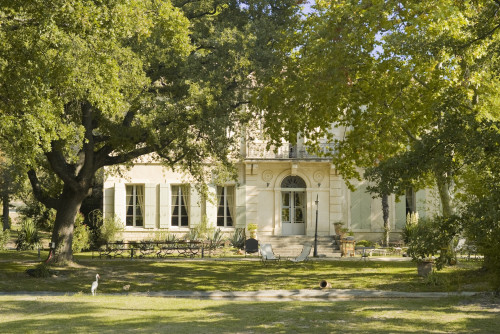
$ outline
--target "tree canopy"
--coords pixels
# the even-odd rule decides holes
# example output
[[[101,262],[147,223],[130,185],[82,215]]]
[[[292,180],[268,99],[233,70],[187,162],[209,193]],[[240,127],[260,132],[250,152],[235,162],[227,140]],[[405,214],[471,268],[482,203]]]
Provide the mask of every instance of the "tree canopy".
[[[424,185],[430,179],[441,179],[444,187],[448,187],[453,174],[463,163],[453,143],[462,137],[464,128],[476,128],[482,120],[499,121],[498,76],[498,65],[500,22],[498,1],[413,1],[369,0],[320,1],[316,2],[316,10],[304,23],[299,33],[288,45],[290,54],[287,66],[268,84],[262,87],[262,105],[267,111],[267,131],[277,142],[283,137],[293,138],[294,134],[300,132],[308,139],[313,148],[320,138],[326,138],[337,145],[332,160],[347,180],[359,176],[357,167],[374,167],[383,162],[396,161],[412,152],[414,161],[420,162],[413,171],[412,180],[419,176]],[[397,183],[404,189],[402,182],[408,169],[404,167],[399,175],[392,169],[392,189],[377,189],[393,192]],[[344,137],[334,138],[329,132],[332,126],[346,127]]]
[[[90,1],[59,0],[48,3],[40,0],[18,1],[4,0],[0,9],[0,107],[1,137],[5,151],[28,173],[36,197],[47,206],[58,210],[52,239],[64,260],[71,260],[71,242],[74,218],[82,201],[91,191],[96,171],[105,166],[128,163],[139,157],[147,154],[172,167],[181,166],[200,177],[205,162],[229,164],[228,156],[235,139],[227,134],[236,132],[248,117],[241,107],[248,102],[248,89],[280,61],[279,52],[273,45],[280,42],[282,31],[294,25],[297,19],[297,1],[263,0],[237,1],[206,0]],[[44,178],[55,174],[57,182],[45,182]]]

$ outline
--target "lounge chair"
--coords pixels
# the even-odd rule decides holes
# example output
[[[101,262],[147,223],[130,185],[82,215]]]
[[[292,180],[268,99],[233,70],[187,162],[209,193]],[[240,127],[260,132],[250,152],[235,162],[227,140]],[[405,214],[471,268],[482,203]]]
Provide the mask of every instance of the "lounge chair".
[[[295,258],[294,258],[288,260],[295,263],[304,262],[305,262],[309,260],[309,255],[311,251],[312,247],[310,244],[305,244],[303,247],[302,251],[299,255],[299,256]]]
[[[280,257],[279,255],[276,257],[272,249],[272,248],[271,244],[261,244],[260,247],[261,259],[263,263],[272,262],[280,262]]]

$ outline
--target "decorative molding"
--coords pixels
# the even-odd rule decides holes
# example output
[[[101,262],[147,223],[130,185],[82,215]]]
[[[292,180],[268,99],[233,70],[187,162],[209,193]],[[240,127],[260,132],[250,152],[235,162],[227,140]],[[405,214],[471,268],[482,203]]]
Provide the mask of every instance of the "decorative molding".
[[[320,171],[316,171],[315,173],[314,171],[313,177],[314,181],[319,182],[317,183],[321,183],[321,182],[324,178],[324,176],[322,172]]]
[[[273,179],[273,175],[274,176],[272,171],[270,170],[265,170],[262,174],[262,180],[268,183]]]
[[[306,184],[304,180],[300,177],[291,175],[284,178],[281,184],[281,188],[306,188]]]

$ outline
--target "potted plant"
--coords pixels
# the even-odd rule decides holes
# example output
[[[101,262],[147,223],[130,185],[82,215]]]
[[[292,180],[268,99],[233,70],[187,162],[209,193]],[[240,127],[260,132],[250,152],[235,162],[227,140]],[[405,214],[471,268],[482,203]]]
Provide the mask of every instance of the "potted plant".
[[[247,225],[247,229],[249,233],[250,238],[256,239],[256,235],[258,227],[258,225],[254,223],[251,223]]]
[[[422,220],[417,222],[413,222],[405,226],[405,234],[408,244],[408,254],[417,265],[418,275],[425,276],[431,272],[434,265],[438,271],[446,264],[450,264],[450,256],[447,250],[450,243],[458,231],[457,224],[453,223],[453,218],[449,217],[436,217],[430,220]]]
[[[336,235],[340,235],[340,231],[342,227],[344,224],[343,222],[339,221],[334,223],[334,227]]]

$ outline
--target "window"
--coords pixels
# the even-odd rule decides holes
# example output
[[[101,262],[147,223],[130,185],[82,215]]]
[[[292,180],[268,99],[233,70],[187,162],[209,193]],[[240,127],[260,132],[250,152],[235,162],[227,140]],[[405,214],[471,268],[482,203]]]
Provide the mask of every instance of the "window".
[[[185,226],[189,226],[188,206],[189,200],[189,187],[185,185],[180,185],[176,186],[172,186],[172,211],[171,226],[179,226],[177,227]]]
[[[126,185],[126,226],[133,226],[142,227],[143,225],[144,209],[145,205],[144,200],[144,185]]]
[[[217,226],[224,227],[232,227],[234,220],[234,198],[235,186],[217,186],[217,201],[218,205],[217,212]]]

